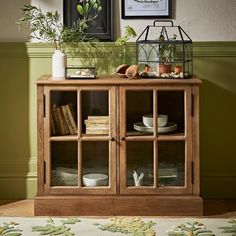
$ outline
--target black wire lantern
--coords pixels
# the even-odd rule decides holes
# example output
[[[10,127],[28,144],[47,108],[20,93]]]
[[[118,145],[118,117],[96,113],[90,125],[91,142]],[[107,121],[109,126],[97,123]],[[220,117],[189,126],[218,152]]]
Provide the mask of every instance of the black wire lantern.
[[[193,69],[192,40],[180,26],[174,26],[173,21],[169,20],[163,21],[155,20],[153,25],[148,25],[141,34],[138,38],[136,42],[137,58],[137,63],[142,70],[143,67],[144,71],[141,75],[143,77],[174,78],[183,79],[191,77],[193,74]],[[171,23],[171,25],[162,26],[158,26],[157,23],[167,23]]]

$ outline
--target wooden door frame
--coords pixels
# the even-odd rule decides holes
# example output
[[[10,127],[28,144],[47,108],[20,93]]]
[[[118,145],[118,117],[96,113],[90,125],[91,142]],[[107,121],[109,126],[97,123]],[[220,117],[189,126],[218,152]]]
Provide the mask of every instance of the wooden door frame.
[[[46,164],[46,168],[45,172],[46,180],[44,184],[43,193],[41,190],[41,194],[50,195],[95,195],[99,194],[104,195],[112,195],[116,194],[116,157],[117,159],[116,150],[117,137],[116,116],[116,93],[115,86],[107,85],[109,86],[103,86],[99,85],[93,86],[85,85],[87,86],[61,86],[45,86],[44,90],[45,100],[44,134],[44,160]],[[78,115],[78,136],[70,136],[50,137],[50,110],[51,102],[50,91],[77,91],[77,114],[81,113],[81,91],[103,91],[108,90],[110,125],[110,131],[109,135],[105,136],[94,136],[86,137],[82,135],[81,124],[82,124],[81,115]],[[83,141],[105,141],[109,142],[109,183],[108,187],[104,187],[100,186],[96,187],[82,187],[82,171],[79,167],[82,163],[82,149],[81,149]],[[51,187],[51,170],[50,143],[53,141],[77,141],[78,145],[78,186],[59,186]],[[115,138],[114,142],[111,138]]]
[[[192,86],[187,85],[175,86],[170,86],[166,85],[162,86],[130,86],[124,85],[119,87],[119,108],[120,114],[119,118],[120,122],[119,124],[120,132],[120,163],[119,167],[120,171],[120,193],[123,194],[188,194],[193,194],[192,173],[192,163],[193,159],[192,155],[192,134],[191,101],[191,96]],[[177,186],[166,187],[162,188],[157,186],[157,181],[154,180],[154,186],[128,187],[126,185],[126,174],[127,170],[126,157],[126,140],[130,141],[134,140],[145,141],[154,141],[154,152],[153,157],[154,171],[157,170],[157,165],[158,159],[157,149],[158,141],[164,139],[171,141],[185,141],[185,186],[181,187]],[[138,137],[126,137],[126,91],[130,90],[135,91],[153,91],[153,112],[155,118],[157,112],[156,107],[158,103],[157,99],[157,95],[158,91],[184,91],[184,109],[185,129],[185,133],[183,137],[177,137],[172,140],[168,139],[167,135],[164,135],[162,138],[154,132],[154,136]],[[154,127],[156,127],[156,121],[154,121]]]

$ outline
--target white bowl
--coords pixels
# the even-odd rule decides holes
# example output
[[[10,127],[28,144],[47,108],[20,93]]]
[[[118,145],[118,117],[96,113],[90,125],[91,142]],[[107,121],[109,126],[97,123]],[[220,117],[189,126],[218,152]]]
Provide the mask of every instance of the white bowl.
[[[147,114],[149,115],[145,115],[141,118],[143,119],[143,123],[146,127],[151,128],[153,127],[153,115],[151,114]],[[167,125],[168,119],[168,115],[160,114],[158,116],[158,122],[157,120],[158,126],[159,127],[163,127]]]
[[[163,127],[167,125],[168,121],[168,115],[160,114],[158,116],[158,127]]]
[[[87,174],[83,175],[83,181],[84,185],[88,187],[101,186],[106,186],[108,182],[108,175],[96,173],[92,173],[94,174]]]
[[[73,186],[78,184],[78,171],[76,169],[63,167],[58,167],[56,170],[57,175],[61,183],[61,184],[69,186]]]

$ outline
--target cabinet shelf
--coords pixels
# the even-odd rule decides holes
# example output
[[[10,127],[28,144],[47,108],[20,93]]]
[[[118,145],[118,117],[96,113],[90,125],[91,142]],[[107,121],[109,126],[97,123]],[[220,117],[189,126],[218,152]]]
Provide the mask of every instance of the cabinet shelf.
[[[181,133],[176,132],[165,134],[159,134],[158,133],[157,138],[152,134],[148,133],[141,133],[137,131],[130,131],[132,132],[128,132],[127,135],[126,140],[132,140],[145,139],[150,140],[154,139],[163,140],[185,140],[186,138],[184,133],[180,132]]]
[[[38,141],[38,192],[35,201],[35,215],[156,215],[161,214],[168,215],[202,215],[202,200],[200,196],[199,179],[199,89],[200,80],[196,78],[183,80],[158,79],[138,80],[131,80],[108,78],[101,78],[94,80],[68,80],[55,82],[48,77],[43,76],[37,81]],[[135,130],[146,131],[152,131],[152,129],[139,129],[140,125],[133,125],[143,122],[143,117],[158,117],[158,114],[168,115],[168,122],[161,131],[174,131],[169,133],[142,133]],[[103,182],[93,187],[84,186],[83,175],[93,174],[94,178],[104,177]],[[62,115],[54,115],[53,109],[58,111],[62,110]],[[151,126],[157,127],[159,123],[157,119]],[[64,120],[62,130],[61,116]],[[52,118],[61,120],[55,122]],[[71,134],[69,135],[57,135],[57,134]]]
[[[63,135],[61,136],[52,136],[48,139],[51,141],[74,141],[78,140],[78,135]]]
[[[102,134],[82,134],[82,138],[85,139],[96,138],[101,139],[108,138],[111,136],[107,134],[108,135]]]

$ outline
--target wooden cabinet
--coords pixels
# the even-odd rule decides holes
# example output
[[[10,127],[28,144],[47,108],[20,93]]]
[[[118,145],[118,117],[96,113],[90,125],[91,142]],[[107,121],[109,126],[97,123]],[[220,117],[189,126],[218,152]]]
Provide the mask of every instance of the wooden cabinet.
[[[202,215],[203,209],[199,183],[199,90],[200,80],[196,77],[184,80],[164,79],[148,79],[132,80],[104,77],[93,80],[78,80],[52,81],[49,76],[42,76],[37,82],[38,118],[38,193],[35,199],[35,215]],[[108,178],[90,187],[83,178],[89,174],[99,174]],[[163,128],[159,118],[160,114],[168,116],[168,122]],[[138,177],[135,182],[135,173]]]

